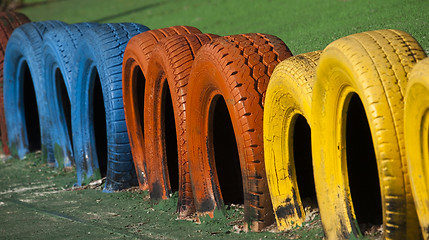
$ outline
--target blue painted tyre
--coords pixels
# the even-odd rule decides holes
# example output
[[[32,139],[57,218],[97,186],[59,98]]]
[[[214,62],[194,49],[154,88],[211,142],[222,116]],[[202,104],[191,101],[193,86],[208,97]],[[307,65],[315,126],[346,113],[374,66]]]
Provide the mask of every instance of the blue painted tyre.
[[[72,116],[73,145],[77,171],[78,185],[105,176],[106,182],[103,192],[109,192],[129,187],[137,184],[136,174],[131,153],[124,114],[122,92],[122,63],[124,50],[129,39],[136,35],[149,29],[142,25],[130,23],[120,24],[103,24],[95,28],[85,31],[78,48],[74,62],[78,63],[75,79],[77,88],[73,95]]]
[[[44,82],[45,82],[46,96],[49,102],[50,114],[52,124],[50,130],[52,144],[54,148],[54,154],[56,165],[61,168],[71,168],[74,162],[72,143],[71,120],[71,98],[76,88],[74,79],[72,75],[74,73],[77,63],[73,61],[77,48],[77,46],[85,30],[98,25],[97,23],[79,23],[77,24],[67,25],[61,28],[56,28],[46,33],[44,37],[42,66]]]
[[[41,66],[43,37],[46,32],[57,27],[61,27],[67,25],[59,21],[46,21],[44,22],[35,22],[22,25],[14,31],[10,37],[5,51],[4,74],[4,88],[3,88],[5,107],[6,124],[9,138],[8,141],[11,154],[22,159],[28,151],[42,150],[42,157],[51,166],[55,165],[53,149],[50,139],[50,131],[49,111],[44,82],[42,75]]]

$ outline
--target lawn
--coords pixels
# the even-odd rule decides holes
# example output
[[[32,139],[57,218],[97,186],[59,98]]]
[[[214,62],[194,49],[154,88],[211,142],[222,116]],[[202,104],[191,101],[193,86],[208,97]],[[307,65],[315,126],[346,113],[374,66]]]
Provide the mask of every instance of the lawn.
[[[406,31],[415,37],[427,52],[429,52],[429,3],[424,0],[341,0],[258,0],[222,0],[210,1],[188,0],[144,0],[47,0],[43,1],[31,0],[28,6],[19,10],[26,14],[34,21],[39,21],[55,19],[71,23],[93,21],[105,23],[110,22],[134,22],[144,24],[153,29],[179,25],[188,25],[198,27],[201,31],[221,35],[228,35],[253,32],[260,32],[278,36],[287,44],[294,54],[308,52],[323,49],[332,41],[347,35],[365,31],[391,28]]]
[[[266,231],[259,233],[244,233],[241,228],[243,216],[243,209],[239,206],[230,206],[227,210],[227,218],[203,219],[199,223],[189,220],[178,220],[175,211],[178,197],[174,195],[171,199],[157,203],[150,200],[148,192],[141,191],[136,188],[110,194],[102,193],[100,184],[95,184],[85,189],[72,187],[76,180],[74,171],[67,172],[47,167],[46,163],[41,162],[40,153],[29,153],[24,160],[10,159],[0,161],[0,239],[121,239],[125,238],[136,239],[238,239],[278,239],[291,238],[315,239],[323,237],[319,216],[306,223],[306,226],[293,231],[276,233]]]

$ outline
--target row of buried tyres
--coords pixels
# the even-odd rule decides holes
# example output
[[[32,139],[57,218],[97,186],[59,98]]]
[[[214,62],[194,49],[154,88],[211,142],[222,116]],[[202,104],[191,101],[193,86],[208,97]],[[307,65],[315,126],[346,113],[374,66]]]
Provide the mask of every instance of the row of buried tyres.
[[[426,117],[429,107],[427,100],[429,61],[418,42],[407,33],[396,30],[381,30],[354,34],[332,42],[323,50],[293,56],[283,41],[272,35],[256,33],[222,36],[202,33],[195,27],[178,26],[152,30],[143,25],[132,23],[88,23],[68,24],[58,21],[32,22],[22,14],[4,11],[0,16],[1,63],[0,122],[3,152],[22,159],[29,151],[41,150],[43,159],[52,167],[77,169],[77,186],[105,177],[104,192],[111,192],[137,185],[150,192],[151,199],[168,199],[174,191],[179,193],[177,212],[182,219],[192,214],[215,216],[223,213],[226,204],[244,204],[245,229],[259,231],[276,221],[280,231],[303,225],[308,214],[319,208],[325,235],[329,239],[346,239],[360,236],[371,226],[382,225],[385,239],[409,239],[428,238],[427,171],[429,122]]]

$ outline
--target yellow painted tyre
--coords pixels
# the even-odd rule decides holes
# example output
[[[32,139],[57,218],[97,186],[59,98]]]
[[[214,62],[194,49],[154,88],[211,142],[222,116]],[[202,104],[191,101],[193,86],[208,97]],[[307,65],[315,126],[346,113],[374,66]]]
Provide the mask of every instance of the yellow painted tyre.
[[[429,151],[429,65],[429,58],[418,63],[411,72],[405,99],[405,136],[407,155],[411,185],[422,232],[424,239],[429,239]]]
[[[313,82],[317,62],[320,57],[321,51],[316,51],[291,57],[281,62],[275,69],[269,83],[266,95],[266,99],[264,113],[264,134],[265,164],[269,188],[273,206],[279,230],[289,229],[295,226],[301,226],[305,218],[305,213],[301,198],[295,170],[295,161],[299,161],[308,160],[311,164],[311,159],[294,159],[294,141],[295,125],[298,118],[305,121],[309,122],[311,111],[311,101]],[[304,169],[312,174],[311,166],[309,169]],[[309,136],[311,132],[306,132]]]
[[[365,173],[367,166],[363,166],[361,174],[350,176],[350,173],[366,164],[374,164],[375,179],[363,187],[379,191],[380,216],[383,226],[385,239],[418,239],[420,234],[407,173],[405,153],[405,144],[403,138],[403,113],[405,88],[408,80],[407,76],[417,61],[424,58],[425,54],[415,39],[405,32],[394,30],[381,30],[355,34],[335,41],[326,47],[319,61],[313,90],[311,123],[312,129],[312,145],[314,173],[317,196],[323,226],[327,239],[345,239],[362,235],[359,226],[360,220],[356,213],[374,214],[369,209],[378,202],[374,199],[358,198],[367,203],[363,211],[356,211],[359,201],[352,201],[353,190],[350,186],[352,182],[361,190],[360,181],[365,182],[371,175]],[[362,125],[355,129],[348,126],[347,121],[354,122],[353,118],[347,119],[351,115],[350,106],[362,113],[364,120],[355,124],[365,122],[366,126]],[[361,128],[369,132],[366,141],[356,143],[353,150],[350,143],[347,147],[346,140],[352,142],[356,140],[348,137],[350,133],[359,134]],[[358,159],[353,155],[347,155],[353,151],[356,155],[364,151],[373,156],[374,161],[366,161],[366,158]]]

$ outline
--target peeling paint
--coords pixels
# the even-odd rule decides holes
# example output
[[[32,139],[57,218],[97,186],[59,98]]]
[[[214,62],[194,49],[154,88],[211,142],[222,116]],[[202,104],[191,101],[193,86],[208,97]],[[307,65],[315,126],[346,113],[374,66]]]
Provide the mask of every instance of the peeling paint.
[[[214,210],[215,206],[215,204],[213,200],[208,198],[204,199],[203,199],[199,205],[198,203],[198,211],[201,212],[209,212]]]
[[[157,181],[153,183],[151,187],[152,188],[150,192],[150,196],[152,200],[153,199],[158,200],[162,198],[163,193],[161,183],[160,185],[159,181]]]

